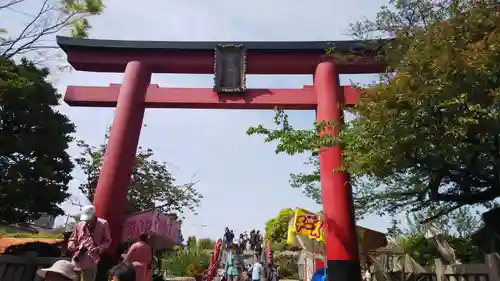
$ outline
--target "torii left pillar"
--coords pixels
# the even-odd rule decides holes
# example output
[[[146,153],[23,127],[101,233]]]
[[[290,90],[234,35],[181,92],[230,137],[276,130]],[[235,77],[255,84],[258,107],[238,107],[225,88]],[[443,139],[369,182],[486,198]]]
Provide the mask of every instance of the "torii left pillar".
[[[343,152],[341,145],[330,147],[322,147],[319,154],[320,168],[320,178],[325,226],[324,230],[327,261],[327,276],[329,281],[361,281],[361,269],[359,259],[358,242],[354,217],[352,191],[349,181],[349,176],[347,172],[342,170]],[[320,133],[336,136],[340,133],[340,128],[343,123],[343,112],[341,106],[344,102],[341,87],[339,81],[339,72],[334,62],[320,62],[317,67],[314,77],[314,82],[317,99],[317,122],[330,122],[334,124],[327,124]]]
[[[110,131],[108,143],[98,181],[94,197],[94,203],[96,210],[97,216],[108,221],[110,228],[112,238],[112,242],[108,252],[111,256],[115,256],[115,249],[121,241],[121,229],[124,218],[124,212],[128,187],[130,183],[132,168],[134,163],[144,115],[145,109],[145,100],[148,87],[150,83],[152,73],[145,63],[138,61],[132,61],[127,64],[124,74],[123,82],[120,88],[114,119]]]

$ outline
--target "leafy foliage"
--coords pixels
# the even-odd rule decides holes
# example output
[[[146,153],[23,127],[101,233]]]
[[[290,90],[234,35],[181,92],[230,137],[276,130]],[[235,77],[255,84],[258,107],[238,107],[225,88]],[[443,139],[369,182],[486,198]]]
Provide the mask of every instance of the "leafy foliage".
[[[29,18],[26,22],[23,28],[15,28],[14,33],[6,26],[0,27],[0,47],[0,56],[7,58],[11,58],[17,55],[24,55],[30,52],[38,53],[42,57],[47,57],[45,52],[59,47],[46,43],[50,40],[53,40],[54,35],[58,34],[63,31],[69,32],[74,37],[86,37],[91,26],[88,20],[89,16],[99,15],[103,10],[104,6],[102,0],[44,0],[38,1],[35,8],[28,13],[27,8],[31,8],[32,4],[25,0],[7,0],[0,3],[0,13],[6,13],[14,11],[24,11],[27,13],[22,13],[24,17],[28,16]]]
[[[288,244],[287,246],[286,242],[275,242],[271,241],[270,247],[272,252],[276,252],[283,251],[288,249]]]
[[[152,150],[139,147],[136,157],[136,161],[132,173],[131,185],[128,190],[126,210],[128,214],[134,213],[157,205],[159,211],[176,217],[182,220],[182,215],[186,210],[194,212],[198,206],[203,196],[195,188],[195,182],[192,182],[178,186],[168,169],[167,163],[157,161],[153,159],[154,154]],[[77,142],[78,147],[82,149],[80,156],[74,160],[86,175],[86,181],[80,184],[79,188],[92,203],[98,180],[98,179],[107,145],[108,136],[106,134],[105,143],[97,147],[92,146],[82,141]]]
[[[287,239],[288,228],[290,220],[294,217],[294,212],[291,208],[287,208],[281,210],[278,216],[270,219],[266,222],[265,231],[265,236],[266,240],[270,240],[272,243],[285,243]]]
[[[459,210],[451,212],[449,215],[438,218],[432,222],[433,226],[440,231],[443,238],[454,249],[458,259],[465,263],[481,263],[484,259],[484,253],[472,243],[471,235],[479,229],[482,223],[478,215],[474,215],[471,208],[465,207]],[[406,220],[408,227],[404,230],[397,228],[398,221],[393,221],[393,225],[390,232],[399,247],[414,258],[420,265],[434,265],[434,259],[441,256],[438,250],[436,243],[431,239],[427,239],[424,235],[426,231],[425,225],[421,224],[420,220],[425,217],[432,216],[432,212],[426,213],[414,213],[406,216]]]
[[[199,249],[208,250],[213,250],[215,247],[216,243],[217,242],[209,238],[200,238],[197,243]]]
[[[381,54],[388,64],[387,72],[381,75],[379,81],[363,90],[359,102],[350,110],[357,118],[343,127],[340,137],[335,141],[326,142],[317,136],[318,124],[311,130],[298,130],[289,124],[286,114],[278,110],[275,121],[277,128],[271,129],[258,126],[249,129],[247,134],[261,134],[266,136],[266,142],[280,141],[276,151],[291,154],[307,152],[311,154],[311,164],[318,168],[317,154],[320,146],[342,144],[344,149],[345,167],[351,174],[355,189],[354,196],[358,215],[373,213],[382,214],[424,210],[428,208],[435,210],[435,216],[440,216],[466,205],[481,204],[489,208],[494,199],[500,195],[500,165],[499,148],[500,113],[498,106],[500,99],[500,35],[499,31],[500,13],[496,6],[497,1],[453,1],[391,0],[389,6],[383,7],[374,20],[367,20],[352,25],[352,34],[357,37],[374,39],[393,38],[379,47],[383,50]],[[307,195],[320,201],[318,169],[313,174],[292,174],[292,186],[302,188]],[[366,44],[380,44],[377,39]]]
[[[161,268],[167,271],[171,276],[198,277],[202,275],[204,271],[209,267],[210,259],[209,253],[199,249],[191,248],[187,247],[187,248],[180,249],[173,252],[167,253],[164,255],[161,261]]]
[[[197,248],[197,238],[194,236],[189,236],[187,239],[186,245],[188,248],[195,249]]]
[[[424,237],[424,235],[418,234],[403,237],[397,240],[399,247],[415,259],[420,265],[434,265],[434,259],[441,256],[434,241],[429,240]],[[458,259],[464,263],[480,263],[484,262],[484,253],[471,242],[470,238],[463,238],[447,235],[443,235],[443,239],[446,240],[455,251]]]
[[[65,115],[55,111],[53,107],[59,105],[61,97],[53,86],[45,80],[49,74],[48,70],[37,68],[33,63],[23,60],[17,65],[12,61],[0,57],[0,221],[8,223],[14,223],[37,219],[41,214],[60,215],[64,213],[58,205],[68,197],[68,184],[72,178],[70,174],[74,166],[66,150],[72,140],[71,134],[75,131],[74,126]]]
[[[298,274],[299,270],[298,269],[297,256],[288,254],[281,254],[274,257],[275,261],[280,278],[287,279],[298,279]]]
[[[448,215],[437,218],[432,221],[431,224],[440,230],[445,235],[461,238],[468,238],[478,230],[483,224],[481,218],[477,213],[479,212],[474,210],[470,207],[462,207],[462,208],[449,213]],[[407,234],[424,233],[426,229],[426,225],[421,222],[423,218],[435,216],[433,210],[430,209],[423,212],[407,214],[406,216],[407,228],[405,232]]]

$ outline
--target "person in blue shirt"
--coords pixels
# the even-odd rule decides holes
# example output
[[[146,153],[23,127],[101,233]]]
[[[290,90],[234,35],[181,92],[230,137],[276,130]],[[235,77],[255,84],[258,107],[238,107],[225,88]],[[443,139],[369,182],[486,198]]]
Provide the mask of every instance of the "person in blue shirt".
[[[224,273],[227,281],[238,281],[241,273],[244,266],[244,262],[242,257],[241,256],[238,252],[238,245],[236,244],[231,244],[230,251],[227,255],[227,257],[224,269]]]

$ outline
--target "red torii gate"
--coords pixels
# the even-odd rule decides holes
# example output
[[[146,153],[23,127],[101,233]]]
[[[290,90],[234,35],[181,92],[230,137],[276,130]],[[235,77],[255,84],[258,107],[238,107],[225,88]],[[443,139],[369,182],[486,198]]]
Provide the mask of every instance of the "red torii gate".
[[[336,52],[343,54],[357,53],[367,45],[362,41],[313,42],[166,42],[99,40],[57,37],[58,45],[66,52],[68,61],[76,70],[102,72],[124,72],[123,84],[98,87],[68,86],[65,98],[66,103],[73,106],[104,107],[116,107],[115,117],[111,128],[108,145],[94,199],[98,216],[108,220],[115,246],[119,240],[121,224],[123,220],[126,195],[139,138],[145,108],[253,109],[272,109],[276,107],[283,109],[316,110],[318,121],[342,122],[343,118],[339,104],[355,104],[360,92],[349,86],[339,86],[339,74],[356,74],[379,73],[385,71],[385,63],[374,58],[376,53],[365,50],[365,55],[354,60],[335,62],[331,56],[325,55],[325,50],[334,46]],[[330,281],[361,281],[351,188],[347,172],[337,171],[342,163],[342,148],[338,146],[324,149],[320,154],[320,167],[323,208],[326,225],[325,229],[328,275]],[[245,73],[252,74],[314,74],[314,85],[298,89],[244,89]],[[212,89],[186,88],[161,88],[157,85],[150,85],[151,73],[212,74],[216,69],[216,88],[227,88],[216,92]],[[338,134],[338,130],[326,129],[321,133]],[[221,48],[234,46],[225,56]],[[220,80],[223,75],[230,76],[235,81]],[[214,51],[218,56],[214,67]],[[236,65],[233,69],[227,65]]]

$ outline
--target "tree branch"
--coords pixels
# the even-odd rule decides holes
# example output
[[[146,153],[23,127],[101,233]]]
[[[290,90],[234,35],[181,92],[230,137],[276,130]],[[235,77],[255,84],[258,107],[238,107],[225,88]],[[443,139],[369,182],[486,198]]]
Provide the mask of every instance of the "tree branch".
[[[103,6],[100,0],[91,0],[63,1],[45,0],[41,1],[41,5],[35,14],[28,14],[21,11],[17,11],[12,8],[26,0],[7,0],[10,2],[0,5],[0,9],[8,9],[25,15],[31,18],[21,31],[15,36],[11,38],[0,38],[0,55],[8,59],[31,51],[48,50],[59,48],[52,44],[52,40],[48,41],[43,39],[58,33],[64,29],[72,29],[74,36],[85,36],[89,25],[85,18],[91,15],[96,15],[101,12]],[[0,30],[6,32],[8,31]]]
[[[421,224],[426,224],[432,221],[450,213],[464,206],[466,204],[459,204],[452,207],[442,210],[427,218],[418,222]]]
[[[3,9],[5,9],[20,3],[26,0],[11,0],[11,1],[4,4],[0,4],[0,10]]]

